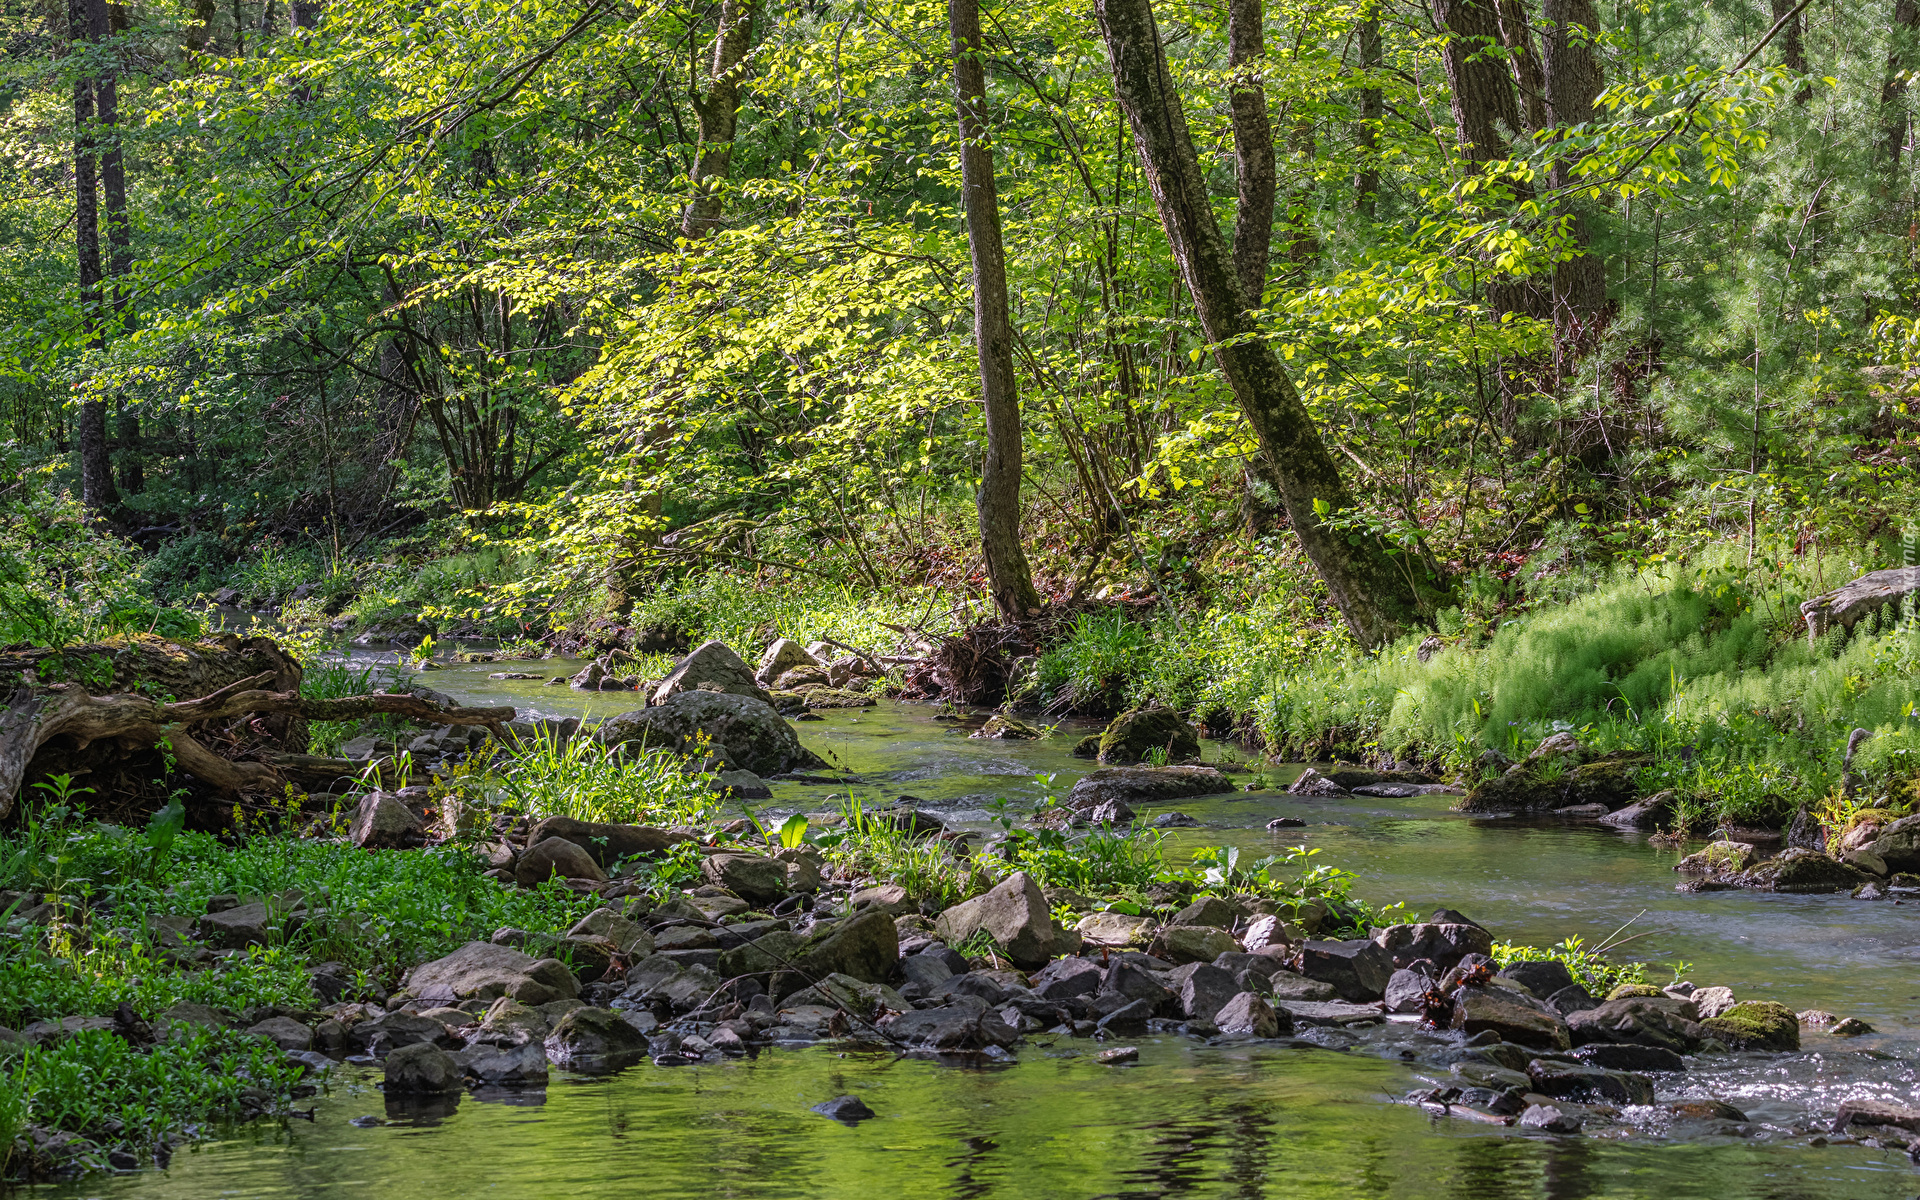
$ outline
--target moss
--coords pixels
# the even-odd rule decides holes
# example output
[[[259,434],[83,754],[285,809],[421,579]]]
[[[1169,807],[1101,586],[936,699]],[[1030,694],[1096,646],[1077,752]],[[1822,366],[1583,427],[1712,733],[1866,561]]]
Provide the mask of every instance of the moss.
[[[1629,997],[1659,997],[1665,994],[1659,989],[1647,984],[1621,984],[1608,993],[1606,1000],[1611,1001]]]
[[[1799,1021],[1794,1011],[1781,1003],[1769,1001],[1747,1001],[1735,1005],[1721,1015],[1702,1022],[1703,1027],[1734,1050],[1794,1051],[1799,1049]]]

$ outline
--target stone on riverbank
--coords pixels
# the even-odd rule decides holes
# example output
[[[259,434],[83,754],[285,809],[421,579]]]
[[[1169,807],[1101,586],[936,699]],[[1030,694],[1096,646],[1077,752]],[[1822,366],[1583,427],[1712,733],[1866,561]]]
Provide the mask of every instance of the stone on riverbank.
[[[1196,796],[1232,792],[1234,787],[1231,781],[1212,767],[1187,765],[1163,767],[1110,767],[1093,771],[1077,781],[1062,803],[1074,812],[1089,813],[1110,801],[1125,805],[1154,804]]]
[[[1273,1038],[1292,1029],[1292,1017],[1283,1009],[1277,1010],[1264,999],[1252,992],[1240,992],[1229,1000],[1215,1015],[1212,1022],[1224,1036],[1260,1038]]]
[[[1741,886],[1764,891],[1792,894],[1824,894],[1851,890],[1867,880],[1867,874],[1820,851],[1796,848],[1752,866],[1733,881]]]
[[[1601,824],[1627,829],[1643,829],[1656,828],[1673,813],[1677,795],[1673,790],[1666,790],[1636,802],[1599,818]]]
[[[712,886],[724,888],[740,898],[756,904],[772,904],[788,894],[788,865],[761,856],[741,853],[710,854],[702,863],[702,874]]]
[[[1653,1102],[1656,1093],[1650,1081],[1638,1074],[1608,1070],[1597,1066],[1536,1059],[1527,1067],[1534,1091],[1553,1098],[1577,1101],[1601,1100],[1619,1105],[1647,1105]]]
[[[844,974],[865,983],[884,983],[899,959],[899,937],[892,918],[883,912],[869,910],[846,918],[811,936],[797,950],[793,962],[799,974],[789,972],[776,976],[769,990],[777,996],[784,996],[830,974]]]
[[[1693,1053],[1710,1034],[1695,1019],[1697,1011],[1689,1001],[1668,997],[1629,996],[1607,1001],[1589,1010],[1575,1013],[1565,1018],[1574,1046],[1582,1046],[1602,1042],[1627,1043],[1656,1046],[1682,1053]]]
[[[362,798],[352,819],[350,835],[355,844],[365,849],[398,849],[418,844],[425,830],[424,822],[392,792],[372,791]]]
[[[802,666],[822,666],[820,662],[807,652],[803,645],[792,639],[783,637],[774,640],[768,647],[758,662],[754,675],[756,682],[764,687],[772,684],[789,671]]]
[[[675,695],[698,691],[749,697],[770,704],[770,698],[756,679],[753,670],[723,641],[709,640],[685,655],[654,689],[648,703],[653,706],[663,705]]]
[[[384,1068],[384,1090],[390,1095],[419,1095],[455,1092],[461,1089],[464,1071],[449,1053],[431,1044],[423,1042],[399,1048],[387,1056]]]
[[[1866,574],[1834,590],[1804,601],[1799,607],[1807,627],[1810,642],[1816,641],[1830,630],[1837,628],[1849,630],[1861,619],[1890,605],[1897,606],[1906,598],[1920,592],[1920,573],[1908,568],[1892,568]]]
[[[886,1035],[905,1048],[951,1053],[975,1052],[994,1047],[1003,1048],[1013,1045],[1019,1035],[994,1010],[955,1005],[904,1012],[882,1027]]]
[[[1746,1001],[1734,1005],[1721,1014],[1700,1023],[1701,1028],[1735,1050],[1791,1051],[1800,1049],[1798,1016],[1785,1005],[1771,1001]]]
[[[794,730],[766,700],[750,695],[695,690],[676,692],[654,706],[609,717],[596,728],[595,737],[606,746],[662,747],[681,754],[723,751],[730,765],[765,777],[827,764],[803,746]]]
[[[524,887],[534,887],[555,876],[565,879],[576,879],[603,883],[608,876],[587,850],[564,838],[552,837],[534,845],[516,861],[513,871],[515,881]]]
[[[1373,930],[1371,939],[1387,954],[1396,970],[1420,959],[1431,960],[1440,971],[1449,970],[1468,954],[1491,955],[1493,941],[1491,933],[1478,925],[1420,923],[1396,925]]]
[[[1836,1133],[1844,1133],[1853,1125],[1870,1127],[1883,1126],[1897,1127],[1914,1133],[1920,1133],[1920,1109],[1887,1101],[1872,1099],[1849,1099],[1840,1104],[1832,1129]]]
[[[584,1007],[564,1013],[544,1041],[545,1052],[553,1062],[562,1066],[611,1065],[624,1056],[638,1057],[648,1049],[648,1038],[618,1012],[611,1009]]]
[[[1218,927],[1202,925],[1171,925],[1161,929],[1154,935],[1153,944],[1157,951],[1156,956],[1176,964],[1211,963],[1221,955],[1239,951],[1241,946],[1231,933]]]
[[[1035,740],[1042,736],[1040,730],[1015,717],[1005,714],[994,714],[977,730],[968,736],[977,739],[1022,740]]]
[[[1539,961],[1525,961],[1511,963],[1500,971],[1498,975],[1519,983],[1533,995],[1544,1000],[1575,984],[1570,971],[1563,961],[1555,959]],[[1480,953],[1491,953],[1487,950]]]
[[[525,845],[530,849],[551,838],[561,838],[578,846],[603,867],[609,867],[629,856],[661,853],[684,841],[693,840],[689,835],[649,826],[584,821],[569,817],[548,817],[536,823],[530,831]]]
[[[1299,971],[1306,978],[1330,984],[1344,1001],[1359,1003],[1381,1000],[1394,968],[1392,960],[1384,949],[1368,938],[1344,941],[1308,941],[1302,944]]]
[[[1056,927],[1039,885],[1026,872],[1016,872],[989,891],[945,910],[935,921],[935,935],[950,946],[962,943],[983,929],[1017,966],[1029,971],[1044,966],[1051,958],[1078,950],[1079,935]]]
[[[1161,707],[1128,710],[1114,718],[1100,736],[1096,756],[1101,764],[1111,766],[1136,764],[1145,761],[1153,751],[1165,751],[1167,762],[1176,763],[1198,758],[1200,751],[1198,738],[1192,726],[1172,709]]]
[[[1537,1049],[1568,1050],[1572,1043],[1567,1021],[1518,993],[1497,987],[1462,986],[1455,991],[1450,1027],[1470,1034],[1493,1031],[1504,1041]]]
[[[1159,924],[1154,918],[1109,911],[1090,913],[1080,919],[1075,928],[1089,946],[1116,948],[1143,947],[1149,943]]]
[[[1867,848],[1885,863],[1890,872],[1920,873],[1920,813],[1898,819],[1883,827]]]
[[[579,994],[578,982],[562,963],[552,959],[536,960],[509,947],[473,941],[446,957],[416,967],[405,977],[404,988],[412,997],[455,1005],[468,1000],[493,1000],[504,995],[530,1007],[561,999],[571,999]]]

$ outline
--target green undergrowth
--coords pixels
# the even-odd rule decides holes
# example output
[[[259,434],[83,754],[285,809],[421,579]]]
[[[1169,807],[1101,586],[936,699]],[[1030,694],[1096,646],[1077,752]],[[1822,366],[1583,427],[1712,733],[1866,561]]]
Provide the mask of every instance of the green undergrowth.
[[[456,767],[445,775],[438,787],[441,801],[455,829],[482,830],[496,814],[510,811],[538,818],[564,816],[586,821],[660,825],[692,825],[708,820],[720,809],[712,772],[687,770],[687,760],[666,749],[608,747],[585,735],[559,742],[543,732],[502,762],[475,767]]]
[[[1658,987],[1661,982],[1654,977],[1652,963],[1615,961],[1605,954],[1587,946],[1581,937],[1571,936],[1551,948],[1542,948],[1526,945],[1495,943],[1491,956],[1497,967],[1502,969],[1517,962],[1559,961],[1567,967],[1574,980],[1592,995],[1603,998],[1616,988],[1625,985]],[[1674,964],[1671,981],[1678,980],[1685,969],[1686,964]]]

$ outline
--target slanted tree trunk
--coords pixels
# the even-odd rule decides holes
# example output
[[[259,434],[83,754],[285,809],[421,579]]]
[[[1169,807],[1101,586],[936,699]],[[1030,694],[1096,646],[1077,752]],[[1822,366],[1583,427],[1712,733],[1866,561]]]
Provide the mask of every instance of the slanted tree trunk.
[[[1543,22],[1545,26],[1545,83],[1551,123],[1559,130],[1592,122],[1595,118],[1595,103],[1604,83],[1601,68],[1591,46],[1600,22],[1591,0],[1543,0]],[[1588,249],[1590,243],[1586,222],[1571,200],[1561,208],[1568,215],[1570,236],[1578,253],[1556,265],[1554,282],[1556,340],[1563,353],[1571,347],[1591,343],[1606,305],[1605,263]],[[1548,177],[1553,188],[1562,190],[1574,182],[1577,162],[1556,155]]]
[[[1236,162],[1237,205],[1233,237],[1233,257],[1241,288],[1248,305],[1261,307],[1268,270],[1277,187],[1274,145],[1258,63],[1265,57],[1262,0],[1228,0],[1229,66],[1236,71],[1231,84],[1230,107]]]
[[[690,240],[709,236],[719,225],[723,205],[719,191],[729,177],[744,61],[750,42],[754,9],[753,0],[722,0],[711,62],[711,72],[706,93],[693,99],[698,119],[698,142],[692,174],[693,195],[682,214],[681,233]]]
[[[1295,531],[1359,643],[1379,646],[1419,619],[1418,598],[1410,562],[1387,553],[1376,541],[1330,528],[1326,519],[1353,507],[1337,466],[1271,345],[1257,336],[1232,259],[1213,214],[1178,92],[1170,75],[1149,0],[1096,0],[1096,11],[1109,52],[1117,98],[1128,119],[1146,179],[1217,362],[1261,446],[1256,468],[1287,504]]]
[[[75,230],[80,300],[91,343],[97,348],[105,347],[108,318],[100,237],[99,80],[91,63],[77,73],[73,87],[75,212]],[[92,395],[79,406],[77,438],[84,507],[95,520],[110,520],[120,507],[120,498],[114,483],[108,447],[106,402]],[[90,54],[108,35],[108,14],[104,0],[69,0],[70,33],[77,53]]]
[[[1004,255],[992,151],[986,132],[984,61],[977,0],[949,0],[949,14],[963,191],[973,278],[976,347],[980,371],[987,440],[978,499],[982,546],[989,586],[996,608],[1005,618],[1023,619],[1041,608],[1020,535],[1021,504],[1022,434],[1015,374]]]
[[[1357,211],[1370,220],[1375,218],[1380,177],[1376,157],[1378,138],[1378,124],[1384,113],[1384,98],[1381,88],[1369,85],[1359,91],[1360,122],[1356,141],[1362,154],[1362,166],[1355,178],[1355,202]],[[1358,43],[1361,69],[1370,72],[1379,71],[1384,65],[1383,48],[1377,3],[1368,3],[1358,29]]]
[[[1916,59],[1914,44],[1920,25],[1920,0],[1894,0],[1892,9],[1889,48],[1881,96],[1879,155],[1888,180],[1896,179],[1908,138],[1910,118],[1905,105],[1905,96]]]

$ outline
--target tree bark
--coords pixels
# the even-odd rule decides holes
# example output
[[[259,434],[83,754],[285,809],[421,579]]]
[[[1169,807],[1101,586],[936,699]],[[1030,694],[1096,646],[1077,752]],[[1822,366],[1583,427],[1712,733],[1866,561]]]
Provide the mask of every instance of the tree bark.
[[[1501,41],[1508,52],[1510,66],[1528,133],[1539,135],[1551,122],[1543,62],[1536,48],[1525,0],[1498,0],[1497,17]]]
[[[1592,37],[1599,29],[1599,18],[1591,0],[1543,0],[1543,22],[1545,26],[1545,84],[1550,120],[1558,130],[1590,123],[1595,119],[1595,104],[1603,85],[1602,70],[1592,48]],[[1571,200],[1561,206],[1568,219],[1568,232],[1578,253],[1556,265],[1554,286],[1556,339],[1562,350],[1592,341],[1607,302],[1605,263],[1589,251],[1590,241],[1585,219]],[[1550,185],[1564,190],[1574,181],[1573,162],[1556,154],[1549,169]]]
[[[97,349],[105,347],[108,315],[103,286],[104,277],[100,235],[99,114],[100,81],[91,62],[77,73],[73,93],[75,203],[75,229],[79,293],[90,343]],[[106,402],[96,396],[82,400],[78,417],[77,442],[84,508],[97,520],[111,520],[121,504],[114,483],[108,449]],[[69,0],[70,32],[77,51],[90,55],[108,34],[108,14],[104,0]]]
[[[1374,540],[1329,528],[1325,519],[1353,507],[1337,466],[1274,351],[1247,317],[1241,286],[1212,210],[1180,99],[1169,72],[1149,0],[1096,0],[1096,11],[1110,55],[1117,99],[1127,116],[1150,190],[1217,362],[1261,446],[1255,468],[1285,501],[1295,530],[1359,644],[1380,646],[1418,620],[1419,608],[1410,559],[1385,552]]]
[[[1261,306],[1268,270],[1277,188],[1275,152],[1265,96],[1257,65],[1265,56],[1262,0],[1228,0],[1229,66],[1236,71],[1231,84],[1230,107],[1236,162],[1237,205],[1233,238],[1234,262],[1245,300],[1256,309]]]
[[[1776,42],[1780,49],[1782,65],[1799,74],[1805,74],[1808,68],[1804,42],[1804,15],[1795,11],[1799,6],[1795,0],[1771,0],[1772,22],[1777,23],[1792,13],[1792,18],[1776,36]]]
[[[1435,14],[1447,38],[1441,55],[1451,91],[1451,105],[1460,142],[1465,146],[1470,161],[1478,165],[1510,158],[1509,137],[1523,130],[1512,78],[1503,61],[1500,21],[1491,0],[1434,0]]]
[[[706,237],[719,227],[722,205],[719,189],[730,175],[732,149],[736,132],[742,64],[749,47],[754,10],[753,0],[722,0],[718,28],[714,43],[709,84],[705,97],[694,97],[699,132],[692,178],[693,196],[683,211],[681,233],[690,240]]]
[[[1881,97],[1879,153],[1889,181],[1897,174],[1907,142],[1910,118],[1904,103],[1910,75],[1914,68],[1915,57],[1913,53],[1916,30],[1920,28],[1920,0],[1894,0],[1891,17],[1890,41]]]
[[[1381,88],[1369,86],[1360,89],[1360,123],[1356,140],[1362,155],[1362,166],[1355,178],[1355,202],[1357,211],[1370,220],[1375,219],[1380,176],[1376,157],[1378,141],[1378,124],[1384,113],[1384,97]],[[1384,65],[1383,48],[1377,3],[1368,3],[1358,29],[1358,39],[1361,69],[1370,72],[1379,71]]]
[[[949,0],[949,14],[964,201],[973,278],[976,347],[979,364],[987,439],[977,503],[986,571],[995,607],[1005,618],[1022,619],[1039,611],[1041,604],[1020,537],[1022,438],[1003,247],[992,152],[985,125],[985,77],[977,0]]]

